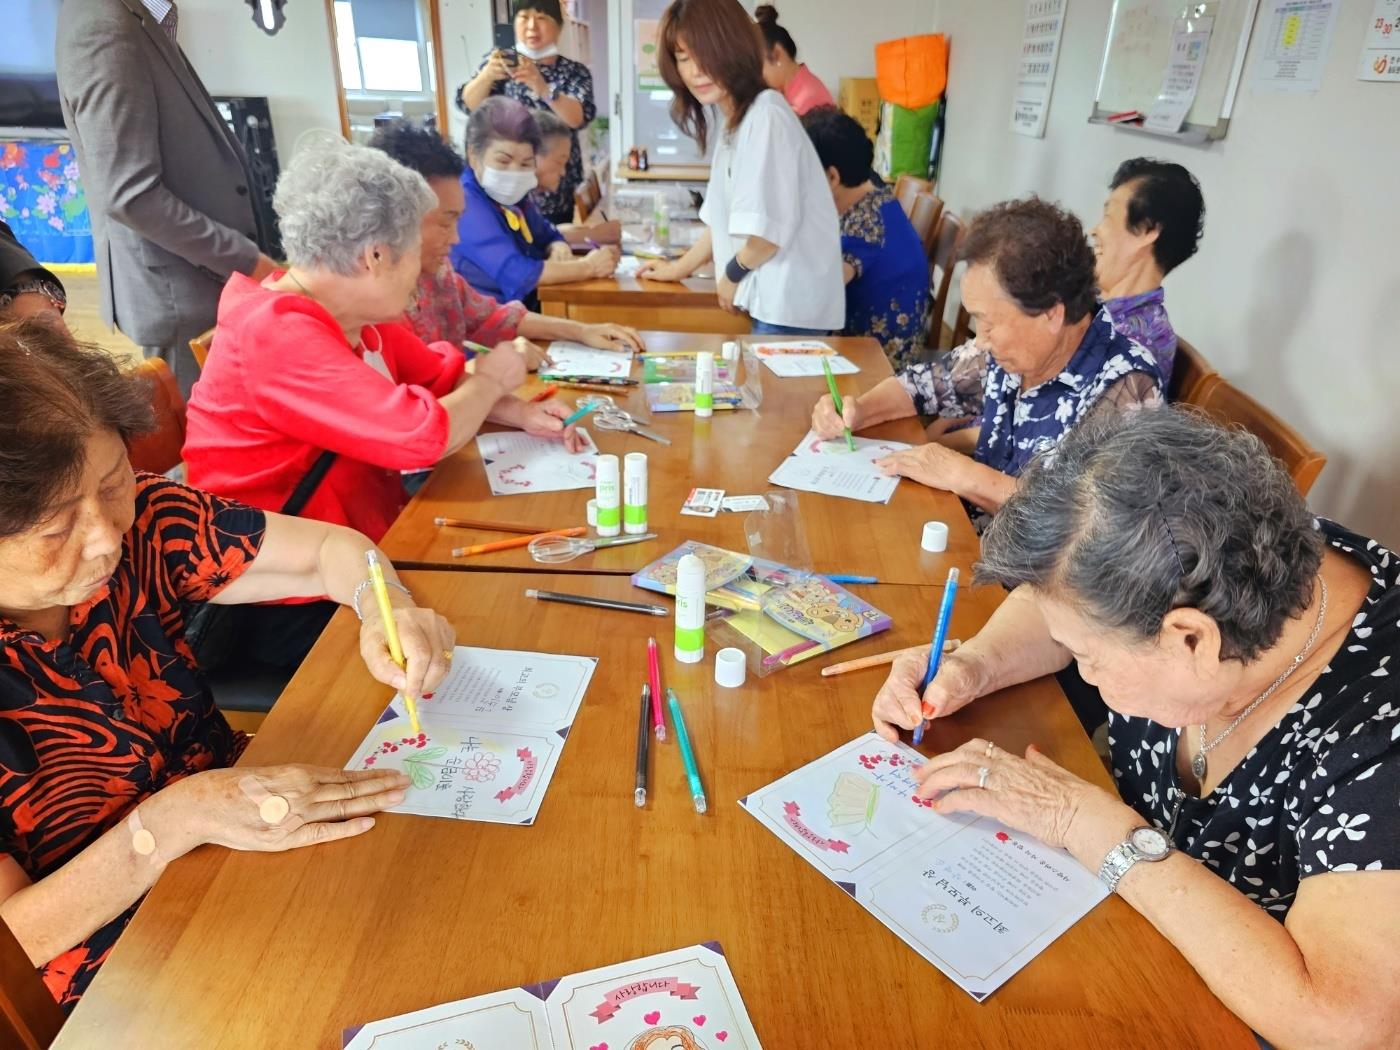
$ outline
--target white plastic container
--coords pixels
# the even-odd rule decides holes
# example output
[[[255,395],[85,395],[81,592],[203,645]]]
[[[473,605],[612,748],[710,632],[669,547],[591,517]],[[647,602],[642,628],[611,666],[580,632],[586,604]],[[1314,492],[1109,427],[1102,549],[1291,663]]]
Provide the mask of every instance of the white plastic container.
[[[628,534],[641,534],[648,531],[648,459],[645,453],[634,452],[626,455],[624,459],[623,496],[623,529]]]
[[[677,567],[674,658],[683,663],[699,663],[704,657],[705,591],[705,565],[698,556],[688,553],[681,558]]]
[[[621,509],[619,467],[618,456],[611,454],[598,455],[596,477],[597,534],[603,537],[611,537],[621,535]]]
[[[701,351],[696,354],[695,403],[695,416],[703,418],[712,417],[714,408],[714,353],[709,351]]]

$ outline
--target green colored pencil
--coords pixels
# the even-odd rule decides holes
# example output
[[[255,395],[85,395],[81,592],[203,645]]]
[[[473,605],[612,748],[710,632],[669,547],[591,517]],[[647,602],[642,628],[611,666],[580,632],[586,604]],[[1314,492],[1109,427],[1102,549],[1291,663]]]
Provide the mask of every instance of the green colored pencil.
[[[822,364],[825,376],[836,413],[840,416],[844,415],[843,403],[838,391],[834,377],[827,356],[822,356]],[[849,427],[845,427],[844,431],[848,450],[854,452],[855,448],[852,432]]]

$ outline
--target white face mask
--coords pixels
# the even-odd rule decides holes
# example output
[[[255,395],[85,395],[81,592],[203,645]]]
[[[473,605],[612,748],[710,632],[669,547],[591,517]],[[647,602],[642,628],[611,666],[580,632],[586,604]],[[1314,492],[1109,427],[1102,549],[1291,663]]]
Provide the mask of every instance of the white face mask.
[[[516,205],[538,184],[537,174],[532,170],[504,170],[489,166],[484,166],[480,182],[483,189],[491,199],[502,205]]]
[[[533,49],[517,39],[515,50],[533,61],[538,61],[555,56],[559,53],[557,43],[552,43],[540,49]]]

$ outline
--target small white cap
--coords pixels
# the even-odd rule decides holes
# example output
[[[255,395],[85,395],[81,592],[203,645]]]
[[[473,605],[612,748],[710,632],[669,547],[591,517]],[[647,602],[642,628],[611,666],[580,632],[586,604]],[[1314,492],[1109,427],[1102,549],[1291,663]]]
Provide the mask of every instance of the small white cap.
[[[722,346],[722,356],[724,360],[732,362],[737,361],[740,355],[740,347],[737,341],[730,340],[724,342]]]
[[[948,528],[945,523],[938,521],[929,521],[923,527],[921,546],[924,551],[935,553],[946,551],[948,536]]]
[[[716,655],[715,664],[715,680],[717,684],[729,688],[741,687],[746,679],[746,658],[744,652],[737,648],[730,647],[719,650]]]
[[[588,499],[586,506],[586,522],[589,527],[597,527],[597,503],[596,499]]]

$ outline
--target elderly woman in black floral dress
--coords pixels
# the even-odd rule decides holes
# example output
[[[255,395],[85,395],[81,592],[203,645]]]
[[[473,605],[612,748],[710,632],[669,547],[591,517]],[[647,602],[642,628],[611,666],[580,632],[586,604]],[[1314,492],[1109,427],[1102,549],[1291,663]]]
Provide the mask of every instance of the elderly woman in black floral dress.
[[[597,114],[590,69],[582,63],[559,54],[557,43],[562,28],[563,16],[559,0],[511,0],[517,47],[511,52],[494,51],[485,58],[474,77],[458,90],[457,107],[468,115],[491,95],[506,95],[533,109],[548,109],[574,130],[569,157],[561,182],[556,190],[535,189],[533,197],[544,216],[556,225],[573,221],[575,189],[583,183],[583,164],[577,131],[591,122]]]
[[[979,634],[947,658],[922,699],[918,691],[927,651],[899,660],[873,703],[875,727],[887,740],[925,718],[942,718],[986,694],[1076,664],[1110,708],[1109,739],[1117,797],[1075,777],[1033,748],[1022,757],[979,739],[926,761],[916,775],[939,811],[983,813],[1068,850],[1169,938],[1228,1007],[1276,1047],[1395,1047],[1400,1027],[1400,691],[1393,684],[1400,644],[1400,560],[1378,544],[1310,515],[1289,477],[1258,440],[1172,408],[1086,422],[1033,464],[984,536],[979,575],[1015,589]],[[1160,1003],[1161,1045],[1173,1045],[1170,1016],[1190,1003]],[[1081,981],[1113,959],[1087,962]]]

